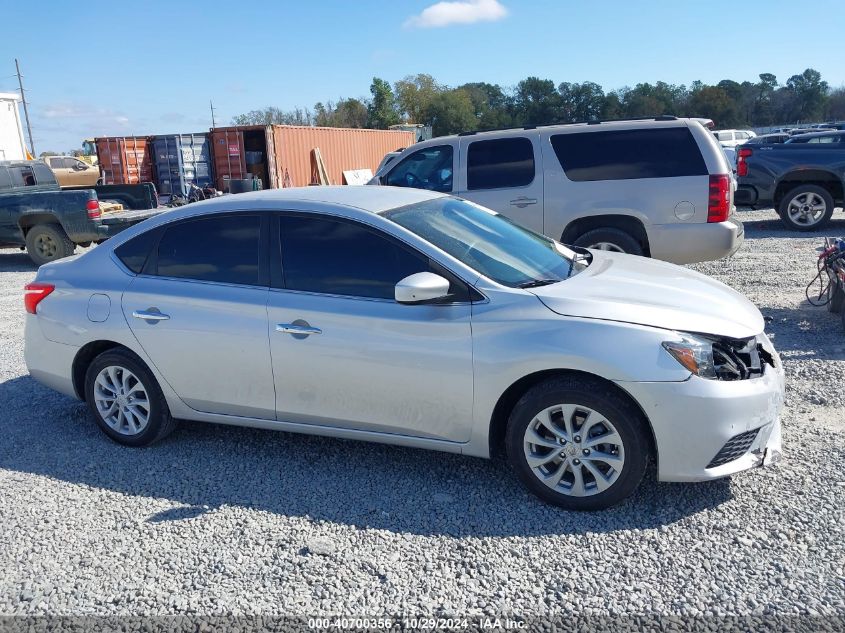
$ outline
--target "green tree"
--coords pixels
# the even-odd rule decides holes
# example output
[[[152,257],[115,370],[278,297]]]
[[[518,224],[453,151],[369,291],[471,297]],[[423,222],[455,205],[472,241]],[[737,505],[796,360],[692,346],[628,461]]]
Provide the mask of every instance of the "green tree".
[[[400,117],[396,107],[395,97],[390,85],[387,81],[374,76],[370,89],[372,99],[368,106],[368,127],[380,129],[386,129],[391,125],[400,123]]]
[[[828,98],[826,119],[837,121],[845,120],[845,85],[832,91]]]
[[[601,118],[605,103],[605,95],[601,86],[593,82],[575,83],[562,82],[558,87],[561,100],[561,113],[564,121],[576,121],[595,120]]]
[[[475,83],[467,83],[457,88],[467,93],[472,103],[477,122],[478,130],[504,128],[513,125],[512,108],[512,100],[499,85],[480,82]]]
[[[306,108],[295,108],[294,110],[284,111],[274,107],[266,107],[265,109],[253,110],[247,113],[236,116],[231,120],[234,125],[267,125],[276,124],[309,126],[313,124],[313,116],[310,110]]]
[[[329,127],[363,128],[367,126],[368,116],[367,106],[362,100],[350,98],[348,99],[341,99],[335,104],[330,101],[325,104],[317,103],[314,108],[314,121],[316,126]]]
[[[689,105],[692,116],[708,118],[712,119],[717,127],[729,127],[736,124],[737,116],[736,105],[725,90],[717,86],[703,86],[694,91],[690,97]]]
[[[544,125],[558,123],[561,119],[561,103],[560,96],[556,89],[553,81],[540,79],[536,77],[529,77],[519,82],[515,91],[513,105],[515,117],[515,123],[523,125]]]
[[[446,89],[436,82],[432,76],[427,74],[418,74],[414,76],[410,75],[399,81],[395,82],[394,87],[398,109],[405,116],[407,121],[413,123],[431,123],[424,120],[429,106],[436,96]]]
[[[809,68],[799,75],[794,75],[787,80],[787,89],[792,92],[795,97],[795,117],[802,121],[809,121],[816,120],[821,117],[824,111],[829,87],[827,82],[823,81],[819,72]]]
[[[438,93],[429,104],[425,116],[426,120],[430,122],[435,136],[439,136],[475,130],[478,123],[472,101],[467,91],[460,89],[456,89]]]

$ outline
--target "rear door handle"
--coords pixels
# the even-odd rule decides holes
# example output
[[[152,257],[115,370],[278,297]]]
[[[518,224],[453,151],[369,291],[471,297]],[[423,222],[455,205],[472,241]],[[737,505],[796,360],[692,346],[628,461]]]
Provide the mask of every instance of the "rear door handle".
[[[276,331],[278,332],[304,336],[313,335],[322,333],[321,329],[307,325],[302,325],[294,323],[280,323],[276,325]]]
[[[132,315],[133,317],[147,321],[160,321],[169,320],[170,316],[162,313],[156,308],[150,308],[146,310],[139,310],[133,311]]]
[[[520,197],[510,201],[510,204],[519,208],[523,208],[530,205],[537,204],[538,200],[536,198]]]

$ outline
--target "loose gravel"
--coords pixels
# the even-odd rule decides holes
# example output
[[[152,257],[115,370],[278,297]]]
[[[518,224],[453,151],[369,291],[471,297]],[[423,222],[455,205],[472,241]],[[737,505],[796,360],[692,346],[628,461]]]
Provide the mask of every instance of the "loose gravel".
[[[544,505],[522,489],[503,463],[424,451],[248,429],[186,423],[169,439],[149,449],[120,448],[98,431],[83,405],[40,386],[27,376],[23,360],[22,286],[34,276],[34,268],[19,251],[0,251],[0,614],[105,615],[201,614],[206,615],[482,615],[533,617],[648,614],[680,616],[845,616],[844,474],[845,337],[838,316],[808,305],[803,292],[814,271],[815,250],[824,235],[845,235],[845,220],[839,218],[824,233],[789,233],[770,212],[744,212],[746,243],[732,259],[692,266],[747,294],[772,321],[769,328],[783,357],[789,382],[784,421],[785,460],[778,466],[704,484],[659,484],[647,480],[626,504],[598,514],[569,513]]]

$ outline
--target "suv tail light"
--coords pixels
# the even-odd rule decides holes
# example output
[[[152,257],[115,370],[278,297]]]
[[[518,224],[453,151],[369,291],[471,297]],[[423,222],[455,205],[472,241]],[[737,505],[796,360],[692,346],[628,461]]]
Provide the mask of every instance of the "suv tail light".
[[[726,174],[710,175],[709,180],[708,216],[707,223],[714,223],[726,221],[730,213],[730,201],[731,185],[729,176]]]
[[[102,213],[97,199],[91,199],[86,203],[87,215],[89,219],[97,219],[101,217]]]
[[[31,314],[36,314],[38,304],[47,296],[54,291],[55,286],[51,284],[33,282],[25,286],[24,301],[26,311]]]
[[[753,152],[752,148],[740,148],[737,152],[737,176],[747,176],[748,172],[748,166],[746,160],[748,157],[752,156]]]

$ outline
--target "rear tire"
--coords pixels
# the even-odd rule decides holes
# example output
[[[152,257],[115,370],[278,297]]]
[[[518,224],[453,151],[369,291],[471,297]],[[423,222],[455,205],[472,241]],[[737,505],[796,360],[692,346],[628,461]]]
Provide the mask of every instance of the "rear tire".
[[[640,256],[644,255],[644,250],[638,241],[628,233],[620,229],[607,227],[590,230],[583,234],[574,241],[574,245],[586,248],[631,254]]]
[[[99,427],[112,440],[123,445],[135,447],[147,446],[164,438],[175,430],[177,423],[171,416],[167,403],[157,381],[141,359],[127,349],[119,348],[106,351],[95,358],[86,371],[85,384],[85,397]]]
[[[829,191],[817,185],[806,184],[795,187],[786,193],[778,205],[778,213],[783,223],[790,229],[800,231],[813,231],[821,229],[830,221],[834,208],[834,201]]]
[[[76,246],[70,239],[62,227],[57,224],[39,224],[30,228],[26,235],[26,250],[32,261],[39,266],[72,255]]]
[[[636,488],[644,476],[650,452],[646,433],[647,423],[635,405],[600,380],[579,376],[560,376],[546,381],[530,389],[518,402],[511,413],[506,430],[506,448],[509,461],[522,483],[532,492],[546,502],[570,510],[600,510],[613,506],[628,497]]]

